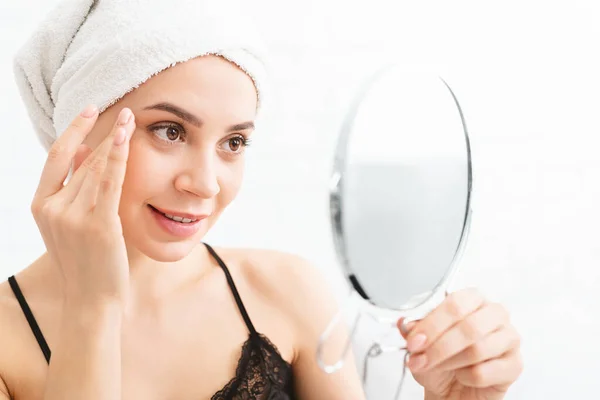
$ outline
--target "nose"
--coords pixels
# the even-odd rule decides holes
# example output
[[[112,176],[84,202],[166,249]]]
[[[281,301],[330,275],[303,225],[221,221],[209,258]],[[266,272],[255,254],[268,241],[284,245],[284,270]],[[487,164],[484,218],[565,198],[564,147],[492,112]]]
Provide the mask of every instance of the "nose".
[[[177,191],[187,192],[203,198],[211,198],[217,195],[220,190],[217,174],[217,169],[216,160],[211,155],[205,154],[195,154],[190,157],[190,159],[185,161],[186,166],[181,173],[176,176],[174,184]]]

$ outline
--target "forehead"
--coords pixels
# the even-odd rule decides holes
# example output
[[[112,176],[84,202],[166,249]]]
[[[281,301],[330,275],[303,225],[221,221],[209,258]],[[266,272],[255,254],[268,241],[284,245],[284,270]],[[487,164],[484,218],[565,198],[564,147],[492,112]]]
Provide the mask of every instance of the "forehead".
[[[149,79],[128,95],[130,101],[146,105],[161,102],[171,102],[213,115],[231,116],[236,119],[253,119],[256,113],[257,101],[257,93],[252,79],[237,66],[221,57],[210,55],[200,57],[178,64],[165,70]]]

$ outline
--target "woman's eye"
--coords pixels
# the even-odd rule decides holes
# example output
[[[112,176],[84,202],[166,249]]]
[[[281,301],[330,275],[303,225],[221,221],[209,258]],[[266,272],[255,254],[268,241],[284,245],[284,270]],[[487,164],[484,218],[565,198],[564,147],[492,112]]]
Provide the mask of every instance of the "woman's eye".
[[[232,138],[231,138],[226,141],[225,144],[228,148],[227,150],[234,153],[238,153],[242,151],[244,146],[248,146],[248,140],[241,136],[237,136]]]
[[[238,137],[234,138],[233,138],[228,141],[229,146],[232,151],[235,152],[239,151],[242,145],[242,139]]]
[[[174,142],[183,139],[183,131],[180,127],[172,125],[162,126],[153,127],[152,130],[161,140],[168,142]]]

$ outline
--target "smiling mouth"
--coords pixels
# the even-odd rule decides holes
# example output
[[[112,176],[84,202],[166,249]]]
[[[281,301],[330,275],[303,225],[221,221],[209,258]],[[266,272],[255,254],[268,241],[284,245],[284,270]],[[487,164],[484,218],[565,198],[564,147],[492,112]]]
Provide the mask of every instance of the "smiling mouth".
[[[207,217],[207,215],[198,215],[183,213],[180,214],[176,212],[168,211],[164,211],[157,208],[149,204],[148,205],[152,211],[161,215],[175,222],[186,224],[191,224],[196,222]]]

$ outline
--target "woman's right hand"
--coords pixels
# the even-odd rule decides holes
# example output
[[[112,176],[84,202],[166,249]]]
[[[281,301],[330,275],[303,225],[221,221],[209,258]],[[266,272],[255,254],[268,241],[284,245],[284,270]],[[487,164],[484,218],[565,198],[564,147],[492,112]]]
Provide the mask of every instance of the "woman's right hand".
[[[73,160],[82,155],[82,143],[97,121],[99,111],[90,105],[82,114],[76,117],[68,128],[55,142],[49,152],[31,207],[32,212],[50,256],[60,269],[63,276],[65,300],[79,304],[96,305],[107,302],[125,304],[128,296],[129,272],[127,253],[118,212],[129,149],[129,140],[135,128],[133,112],[126,108],[122,110],[111,132],[74,172],[68,183],[64,184]]]

